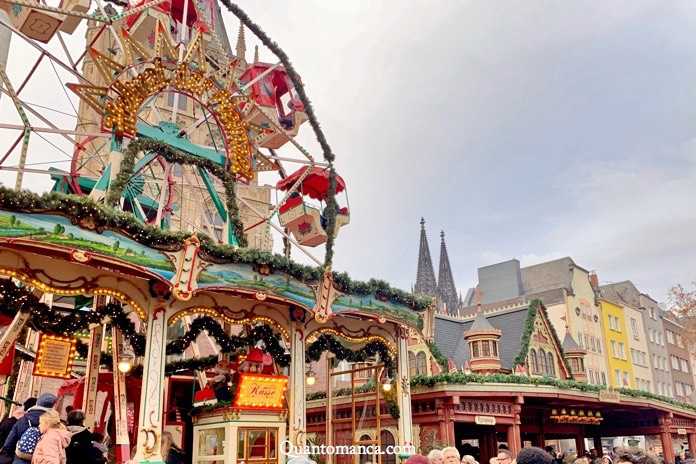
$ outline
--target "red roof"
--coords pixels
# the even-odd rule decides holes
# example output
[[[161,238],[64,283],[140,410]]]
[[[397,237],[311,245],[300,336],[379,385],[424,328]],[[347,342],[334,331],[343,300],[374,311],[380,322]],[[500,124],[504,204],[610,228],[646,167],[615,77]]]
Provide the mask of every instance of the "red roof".
[[[313,199],[324,200],[327,195],[329,187],[329,170],[324,168],[305,166],[294,172],[284,179],[280,180],[275,186],[281,190],[288,190],[300,179],[307,169],[312,169],[304,179],[298,190],[301,194],[306,195]],[[336,193],[339,193],[345,189],[345,182],[342,177],[337,175],[336,178]]]

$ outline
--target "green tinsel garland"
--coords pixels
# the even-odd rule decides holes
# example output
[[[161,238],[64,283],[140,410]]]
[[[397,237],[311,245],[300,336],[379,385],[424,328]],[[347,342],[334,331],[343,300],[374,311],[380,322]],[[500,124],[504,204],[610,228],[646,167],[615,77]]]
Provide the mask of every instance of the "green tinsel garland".
[[[478,374],[466,374],[462,372],[455,373],[445,373],[432,376],[419,375],[411,379],[411,387],[432,387],[438,384],[466,384],[475,383],[479,384],[494,383],[528,385],[537,385],[550,386],[565,390],[576,390],[584,392],[598,393],[607,387],[570,380],[561,380],[548,377],[530,377],[521,375],[503,374],[482,375]],[[644,391],[621,388],[617,390],[620,394],[633,397],[660,401],[684,409],[696,411],[696,405],[680,402],[670,398]]]
[[[139,138],[130,142],[124,152],[120,170],[117,177],[111,185],[106,198],[106,203],[114,208],[119,202],[122,194],[133,174],[136,156],[141,152],[155,152],[171,163],[183,165],[192,165],[205,170],[222,181],[225,190],[228,219],[233,232],[238,241],[240,247],[246,247],[247,243],[242,222],[239,216],[239,211],[236,199],[235,180],[233,175],[224,167],[206,158],[196,157],[174,149],[166,143],[151,139]]]
[[[97,232],[108,230],[123,233],[137,242],[151,248],[166,251],[180,250],[190,233],[166,231],[142,223],[129,214],[95,202],[88,197],[82,197],[53,192],[40,195],[27,191],[17,192],[0,185],[0,209],[11,211],[31,213],[59,214],[65,216],[75,224],[82,224],[86,219]],[[220,264],[230,263],[256,265],[268,265],[272,272],[283,272],[307,284],[313,284],[319,281],[322,275],[321,269],[299,264],[281,255],[248,248],[238,248],[219,244],[205,234],[196,233],[201,242],[201,254],[205,259]],[[353,281],[347,274],[333,272],[334,282],[337,289],[345,294],[365,296],[374,294],[377,298],[397,304],[401,304],[420,312],[427,309],[432,302],[430,297],[417,296],[392,287],[382,280],[372,279],[367,282]]]

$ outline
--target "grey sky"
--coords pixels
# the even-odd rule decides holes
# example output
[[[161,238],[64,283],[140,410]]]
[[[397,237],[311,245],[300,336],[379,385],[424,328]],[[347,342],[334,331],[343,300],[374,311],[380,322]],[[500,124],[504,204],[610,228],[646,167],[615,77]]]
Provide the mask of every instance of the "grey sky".
[[[380,277],[408,289],[415,277],[419,217],[426,216],[432,255],[439,256],[439,230],[444,227],[457,286],[464,289],[473,283],[476,267],[517,256],[525,265],[570,254],[583,267],[596,270],[602,281],[632,280],[642,289],[661,299],[673,283],[696,281],[696,212],[691,203],[696,189],[696,159],[693,140],[696,129],[696,43],[693,35],[696,7],[692,2],[634,1],[594,2],[457,2],[451,1],[367,2],[292,2],[292,6],[246,1],[241,4],[286,50],[301,74],[338,159],[339,168],[348,181],[353,222],[338,237],[336,266],[359,278]]]
[[[415,277],[420,216],[426,216],[432,254],[439,257],[439,229],[445,229],[455,280],[461,291],[473,284],[476,267],[517,256],[525,265],[569,254],[583,267],[597,271],[601,281],[633,280],[640,288],[661,299],[673,283],[696,281],[696,212],[690,201],[696,192],[696,42],[694,38],[696,7],[692,2],[638,1],[587,2],[539,1],[259,1],[243,0],[240,5],[286,50],[301,75],[337,158],[337,166],[349,185],[351,224],[340,231],[335,268],[358,278],[381,278],[408,289]],[[47,95],[40,79],[51,79],[53,71],[44,63],[39,70],[40,80],[25,90],[25,99],[72,111],[66,97],[60,93]],[[9,72],[14,82],[20,81],[30,64],[30,50],[15,40],[11,49]],[[0,120],[20,123],[9,101],[1,99]],[[29,174],[25,185],[37,190],[48,184]],[[224,11],[231,39],[236,38],[237,22]],[[300,137],[319,156],[308,128]],[[5,148],[14,134],[2,130],[0,137]],[[0,173],[0,180],[13,186],[14,175]],[[247,35],[250,59],[254,41]],[[45,145],[48,160],[56,151]],[[261,59],[271,61],[270,55],[262,50]],[[79,32],[68,40],[82,41]],[[59,50],[54,40],[48,48]],[[45,143],[34,137],[32,144]]]

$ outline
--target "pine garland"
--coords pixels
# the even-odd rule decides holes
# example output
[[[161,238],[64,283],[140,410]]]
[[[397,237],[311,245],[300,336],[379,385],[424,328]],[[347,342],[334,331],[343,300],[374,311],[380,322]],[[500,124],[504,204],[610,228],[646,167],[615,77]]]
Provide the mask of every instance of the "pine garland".
[[[328,351],[334,354],[337,360],[341,361],[345,360],[351,363],[364,362],[378,354],[379,360],[385,364],[385,368],[390,375],[394,368],[394,361],[386,345],[380,341],[372,341],[366,344],[360,349],[354,351],[341,344],[334,336],[326,334],[322,334],[312,343],[306,347],[305,358],[306,362],[314,362],[318,361],[323,353]]]
[[[466,374],[461,372],[445,373],[432,376],[419,375],[411,379],[411,387],[424,387],[429,388],[439,384],[483,384],[492,383],[551,386],[564,390],[576,390],[584,392],[597,393],[606,389],[606,387],[570,380],[561,380],[548,377],[530,377],[521,375],[503,374],[482,375],[478,374]],[[622,388],[617,390],[620,394],[636,398],[655,400],[688,410],[696,411],[696,405],[680,402],[670,398],[644,391]]]
[[[513,361],[513,368],[519,365],[525,366],[529,350],[529,346],[534,327],[534,322],[539,311],[543,311],[543,315],[548,322],[549,320],[544,306],[540,299],[534,299],[529,304],[528,314],[524,324],[521,341],[521,347],[519,352]],[[562,344],[553,325],[549,323],[551,333],[561,353],[563,354]],[[560,360],[569,374],[571,369],[565,356]]]
[[[442,368],[443,372],[447,372],[449,368],[448,360],[441,352],[438,346],[434,342],[430,341],[426,343],[429,349],[431,354],[441,368]]]
[[[102,324],[109,320],[120,330],[124,338],[129,341],[135,352],[139,357],[145,353],[145,337],[137,332],[134,325],[119,303],[112,302],[97,308],[93,311],[76,311],[65,315],[43,303],[31,292],[27,288],[18,286],[8,279],[1,279],[0,284],[0,312],[9,316],[13,316],[18,312],[32,314],[28,324],[37,331],[61,335],[77,333],[88,328],[90,324]]]
[[[134,172],[136,156],[141,152],[155,152],[171,163],[185,165],[192,165],[206,170],[222,181],[225,191],[228,220],[240,247],[246,247],[247,243],[242,222],[239,216],[239,211],[236,199],[235,179],[233,175],[224,167],[208,159],[190,155],[175,149],[163,142],[145,138],[138,138],[130,142],[124,152],[120,170],[117,177],[111,185],[106,198],[106,203],[114,208],[119,202],[122,194]]]
[[[27,191],[18,192],[0,185],[0,208],[9,211],[32,213],[58,214],[66,217],[74,224],[88,226],[99,233],[109,230],[124,234],[139,243],[154,249],[165,251],[175,251],[181,249],[184,241],[191,235],[187,233],[167,231],[145,224],[135,219],[132,215],[105,205],[96,203],[88,197],[82,197],[53,192],[40,195]],[[283,272],[308,285],[315,284],[323,276],[320,268],[299,264],[282,255],[249,248],[239,248],[218,244],[210,237],[200,232],[196,234],[201,242],[201,253],[204,259],[220,264],[231,263],[235,264],[268,265],[272,272]],[[432,301],[429,297],[417,296],[392,287],[382,280],[372,279],[366,282],[352,280],[347,273],[333,272],[336,289],[346,294],[364,296],[373,294],[379,299],[406,306],[420,312],[428,308]]]
[[[264,351],[271,355],[275,362],[282,367],[290,366],[290,356],[281,345],[278,337],[269,325],[261,325],[250,328],[245,336],[228,336],[220,324],[214,319],[208,316],[202,316],[193,320],[187,333],[176,339],[167,343],[166,354],[180,354],[195,341],[198,336],[204,331],[216,341],[223,353],[229,353],[236,352],[242,349],[254,347],[260,340],[264,345]]]
[[[329,188],[326,199],[327,205],[325,213],[327,221],[327,237],[325,257],[325,267],[330,268],[333,260],[334,234],[336,215],[338,209],[335,197],[336,189],[336,172],[333,165],[335,156],[322,130],[311,103],[305,91],[304,86],[299,75],[290,61],[286,53],[255,23],[249,17],[238,5],[228,0],[221,0],[222,4],[240,20],[268,48],[278,57],[289,77],[300,100],[304,106],[304,110],[318,142],[322,149],[323,156],[329,165]]]

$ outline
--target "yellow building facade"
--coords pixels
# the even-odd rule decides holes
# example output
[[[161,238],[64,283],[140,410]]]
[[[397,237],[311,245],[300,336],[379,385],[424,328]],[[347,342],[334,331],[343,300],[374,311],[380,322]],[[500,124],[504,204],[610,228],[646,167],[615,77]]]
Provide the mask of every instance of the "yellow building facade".
[[[635,380],[631,358],[628,330],[624,308],[605,299],[599,299],[600,307],[602,315],[602,322],[605,344],[606,342],[606,354],[609,373],[609,386],[616,388],[635,388]]]

